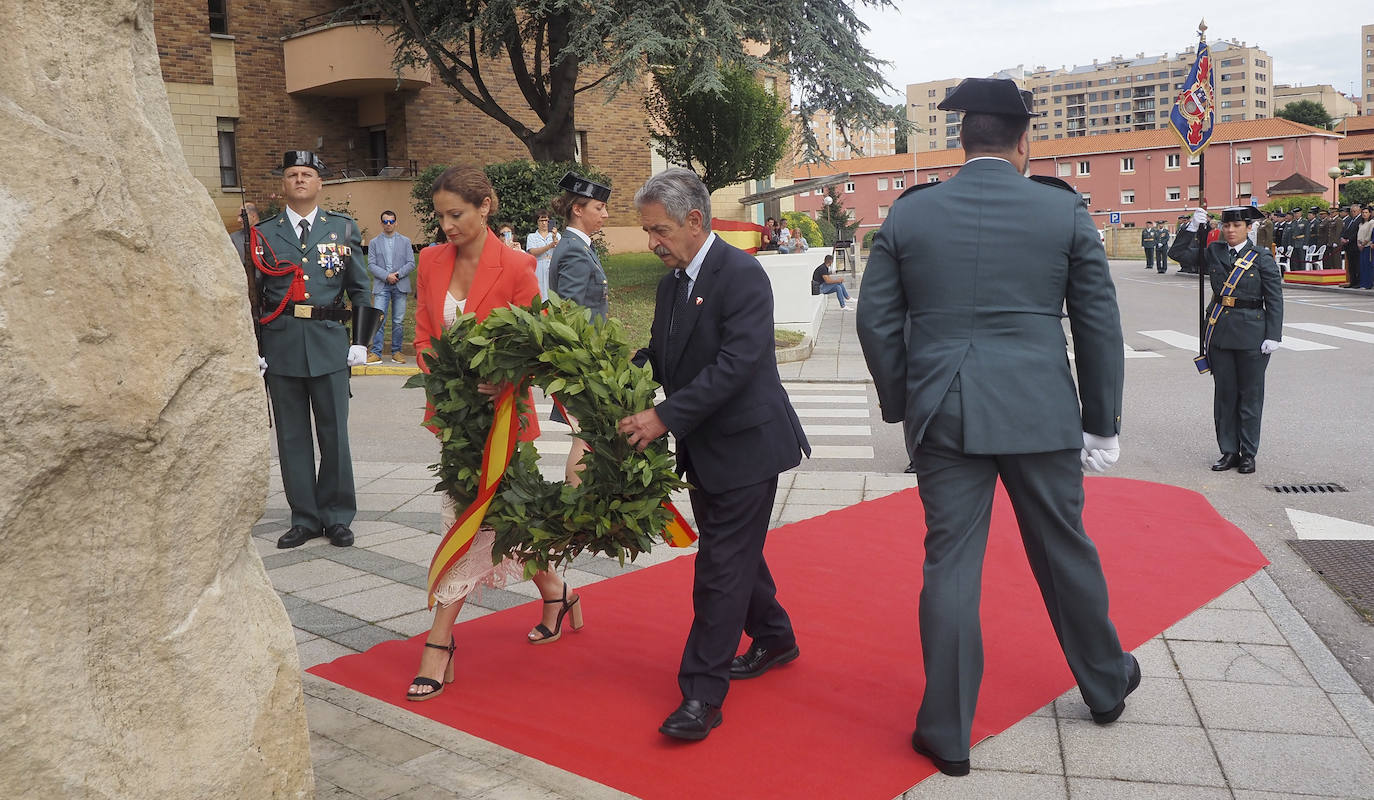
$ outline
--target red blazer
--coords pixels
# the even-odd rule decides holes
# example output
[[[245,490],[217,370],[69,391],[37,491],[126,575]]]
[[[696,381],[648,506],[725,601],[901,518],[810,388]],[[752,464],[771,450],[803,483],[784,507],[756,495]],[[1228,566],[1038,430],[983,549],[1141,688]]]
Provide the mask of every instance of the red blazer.
[[[488,229],[465,309],[476,314],[478,321],[484,320],[492,309],[513,304],[526,306],[539,297],[539,287],[534,271],[536,259],[525,252],[513,249]],[[417,291],[415,317],[415,348],[417,364],[424,373],[429,371],[422,357],[423,352],[431,348],[430,339],[445,330],[443,313],[447,291],[452,278],[456,249],[450,242],[421,249],[417,271]],[[519,437],[520,441],[532,441],[538,437],[540,430],[533,409],[532,394],[527,397],[531,411],[523,416]],[[428,405],[425,418],[427,422],[433,415],[433,407]]]

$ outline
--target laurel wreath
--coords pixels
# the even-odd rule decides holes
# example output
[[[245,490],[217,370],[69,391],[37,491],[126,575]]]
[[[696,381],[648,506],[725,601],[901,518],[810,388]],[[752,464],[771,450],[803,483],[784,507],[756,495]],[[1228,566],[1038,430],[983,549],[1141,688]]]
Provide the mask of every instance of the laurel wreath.
[[[652,406],[657,385],[649,368],[631,364],[632,352],[619,321],[595,319],[575,301],[552,299],[548,302],[494,309],[480,324],[472,313],[462,315],[423,355],[430,373],[413,375],[405,387],[424,387],[436,413],[430,421],[441,441],[437,491],[448,491],[461,511],[477,496],[484,445],[495,417],[492,399],[477,392],[477,383],[515,383],[518,412],[529,411],[526,387],[532,385],[557,398],[581,426],[576,436],[588,443],[580,487],[545,480],[537,467],[538,454],[532,443],[520,441],[483,522],[495,528],[493,563],[509,556],[524,562],[526,577],[547,567],[565,565],[584,551],[631,560],[657,542],[671,515],[663,506],[671,492],[686,486],[677,476],[665,438],[638,452],[617,429],[619,419]]]

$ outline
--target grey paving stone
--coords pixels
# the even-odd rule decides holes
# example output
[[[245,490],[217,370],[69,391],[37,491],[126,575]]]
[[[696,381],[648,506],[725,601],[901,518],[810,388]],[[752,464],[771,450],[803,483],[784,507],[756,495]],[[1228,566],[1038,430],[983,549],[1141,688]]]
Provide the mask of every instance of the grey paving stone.
[[[382,544],[413,537],[430,532],[384,521],[379,521],[365,524],[386,525],[387,529],[379,532],[360,536],[355,528],[355,548],[370,549]]]
[[[404,566],[415,566],[408,562],[368,550],[353,547],[341,548],[331,547],[323,555],[327,558],[362,571],[374,574],[381,574],[387,570],[393,569]]]
[[[313,603],[303,602],[299,607],[286,609],[294,626],[319,636],[327,636],[358,627],[365,622],[337,610]]]
[[[289,594],[278,592],[278,596],[288,613],[303,606],[307,602],[302,599]]]
[[[424,533],[418,535],[373,546],[367,548],[372,552],[379,553],[403,561],[418,565],[428,566],[432,559],[442,540],[442,536],[438,534]]]
[[[380,534],[401,527],[398,523],[382,520],[366,520],[355,518],[354,522],[350,524],[350,528],[354,533],[356,538]]]
[[[426,610],[421,610],[390,619],[379,621],[377,625],[397,632],[407,637],[413,636],[430,631],[433,625],[433,612]]]
[[[804,488],[794,486],[789,493],[786,503],[787,507],[798,505],[818,505],[833,508],[841,508],[861,502],[863,498],[863,489],[817,488]],[[835,473],[840,475],[844,473]]]
[[[396,513],[410,514],[425,513],[439,514],[441,510],[441,500],[438,494],[422,494],[412,497],[394,509]]]
[[[339,707],[324,700],[305,695],[305,708],[312,744],[318,736],[331,740],[348,732],[374,723],[369,719],[351,711]]]
[[[642,567],[628,561],[622,568],[618,560],[606,557],[597,557],[576,565],[580,570],[605,577],[616,577]]]
[[[374,625],[366,625],[334,634],[328,637],[332,641],[338,643],[357,651],[364,652],[383,642],[399,639],[408,638],[395,631]]]
[[[531,598],[523,594],[509,591],[500,588],[484,587],[472,599],[473,603],[487,609],[496,610],[503,610],[531,602]],[[576,591],[571,586],[569,591]]]
[[[360,574],[360,576],[300,590],[293,593],[295,597],[314,602],[378,587],[390,583],[388,579],[379,575]]]
[[[382,515],[381,519],[394,522],[424,531],[440,533],[440,514],[436,512],[393,511]]]
[[[400,765],[429,754],[444,752],[433,744],[369,720],[366,724],[347,728],[332,737],[336,743],[393,766]],[[400,678],[397,682],[397,692],[404,692],[406,678]]]
[[[1231,800],[1231,792],[1225,788],[1193,786],[1174,784],[1140,783],[1075,777],[1069,779],[1069,793],[1071,798],[1090,800]]]
[[[425,781],[457,794],[461,797],[472,797],[513,780],[512,776],[493,767],[458,754],[445,751],[436,751],[402,764],[398,767],[408,774],[421,777]]]
[[[357,510],[364,511],[390,512],[400,509],[415,498],[412,494],[404,493],[379,493],[367,494],[359,493],[356,498]]]
[[[395,796],[392,800],[462,800],[461,796],[433,785],[426,783]]]
[[[269,570],[268,575],[273,585],[278,591],[291,593],[321,585],[364,576],[364,572],[325,558],[317,558]]]
[[[1003,732],[976,745],[970,753],[971,764],[978,770],[989,770],[1056,775],[1063,775],[1063,764],[1060,752],[1057,723],[1053,718],[1031,716],[1020,721]]]
[[[355,751],[315,731],[310,731],[309,744],[312,764],[318,766],[355,753]],[[307,698],[307,703],[312,698]]]
[[[411,564],[404,564],[399,566],[379,572],[378,575],[394,582],[403,584],[424,590],[428,590],[428,567]]]
[[[1166,640],[1220,641],[1280,645],[1288,644],[1264,611],[1201,608],[1163,632]]]
[[[427,597],[424,590],[402,584],[393,583],[388,585],[322,601],[321,605],[368,622],[374,622],[395,617],[416,610],[425,608],[427,604]],[[308,630],[308,626],[300,625]]]
[[[1318,685],[1328,692],[1361,693],[1361,689],[1265,571],[1261,570],[1246,582],[1277,628],[1302,661]]]
[[[276,536],[290,528],[289,519],[264,519],[252,526],[251,532],[254,537],[260,536],[276,538]]]
[[[1213,681],[1189,680],[1188,685],[1204,725],[1210,730],[1222,729],[1334,736],[1352,736],[1353,732],[1322,689],[1309,687],[1233,683]]]
[[[316,776],[315,782],[316,786],[315,800],[361,800],[360,797]]]
[[[1242,582],[1228,590],[1207,604],[1207,608],[1256,611],[1262,610],[1260,605],[1244,582]]]
[[[1126,708],[1119,721],[1197,727],[1200,723],[1183,681],[1178,678],[1142,678],[1140,685],[1126,700]],[[1061,720],[1090,720],[1090,712],[1076,688],[1057,699],[1056,711]]]
[[[423,780],[366,755],[358,754],[325,764],[316,769],[317,776],[366,800],[385,800],[422,784]]]
[[[793,505],[789,504],[778,517],[780,523],[785,524],[813,518],[835,509],[823,506],[809,505]]]
[[[1118,722],[1105,726],[1077,720],[1061,720],[1059,724],[1067,775],[1072,776],[1209,786],[1225,786],[1225,781],[1204,731],[1200,728]]]
[[[564,800],[565,796],[544,787],[517,779],[494,787],[475,796],[474,800]]]
[[[433,482],[434,478],[434,472],[428,463],[408,463],[397,465],[396,469],[387,473],[385,477],[408,479],[427,479]],[[438,456],[437,445],[432,460],[437,460]]]
[[[1250,789],[1260,791],[1335,797],[1374,798],[1374,760],[1357,739],[1223,730],[1210,733],[1233,790]]]
[[[1132,651],[1140,666],[1142,677],[1163,678],[1179,678],[1179,673],[1167,646],[1163,640],[1157,637],[1148,641]]]
[[[409,477],[409,471],[420,465],[394,462],[359,462],[355,461],[353,469],[355,480],[374,479],[386,476]]]
[[[355,653],[352,649],[323,638],[318,638],[299,645],[297,649],[300,666],[304,670],[320,664],[329,662],[341,657]]]
[[[293,631],[296,643],[298,645],[313,639],[320,638],[316,635],[302,630],[293,626]]]
[[[979,769],[975,768],[968,776],[953,778],[938,773],[923,781],[901,795],[899,800],[988,800],[992,798],[1015,798],[1019,800],[1066,800],[1068,796],[1063,776],[1035,775]]]
[[[286,550],[275,549],[275,544],[272,545],[272,554],[261,556],[265,569],[271,570],[319,558],[322,556],[312,548],[304,547]]]
[[[1374,753],[1374,703],[1367,697],[1361,694],[1333,694],[1328,696],[1358,737],[1370,750]]]
[[[1168,645],[1178,666],[1179,673],[1187,679],[1228,681],[1242,683],[1309,686],[1316,685],[1300,659],[1291,648],[1284,646],[1215,642],[1171,641]]]
[[[864,486],[865,490],[903,490],[917,487],[917,478],[916,474],[896,473],[873,473],[865,476]]]
[[[792,489],[821,490],[852,490],[859,491],[863,489],[865,477],[862,473],[836,472],[796,472],[792,481]]]
[[[358,482],[357,494],[407,494],[412,496],[433,493],[437,482],[434,477],[412,478],[405,478],[389,476],[365,482]]]

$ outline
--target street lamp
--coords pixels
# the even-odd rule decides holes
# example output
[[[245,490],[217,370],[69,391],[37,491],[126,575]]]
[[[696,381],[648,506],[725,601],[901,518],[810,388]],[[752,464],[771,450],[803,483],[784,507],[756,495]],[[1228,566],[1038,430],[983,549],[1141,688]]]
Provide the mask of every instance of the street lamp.
[[[1339,200],[1337,180],[1343,173],[1342,169],[1338,166],[1333,166],[1327,170],[1327,175],[1332,179],[1333,189],[1333,206],[1339,206]]]

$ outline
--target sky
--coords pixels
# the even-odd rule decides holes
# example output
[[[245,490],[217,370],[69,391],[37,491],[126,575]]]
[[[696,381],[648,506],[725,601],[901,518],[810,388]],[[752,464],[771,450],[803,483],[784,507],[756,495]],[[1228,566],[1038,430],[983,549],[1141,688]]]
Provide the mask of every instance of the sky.
[[[1265,50],[1271,55],[1273,84],[1330,84],[1345,94],[1358,93],[1361,64],[1360,25],[1374,23],[1374,10],[1361,17],[1357,5],[1337,5],[1315,13],[1309,5],[1262,0],[1245,4],[1200,3],[1169,0],[961,0],[946,1],[894,0],[895,9],[860,8],[860,16],[871,29],[861,36],[870,53],[891,63],[886,75],[893,87],[883,95],[889,103],[904,102],[906,84],[955,77],[986,77],[1001,69],[1084,65],[1118,56],[1175,54],[1196,42],[1198,21],[1206,18],[1208,43],[1234,39]]]

